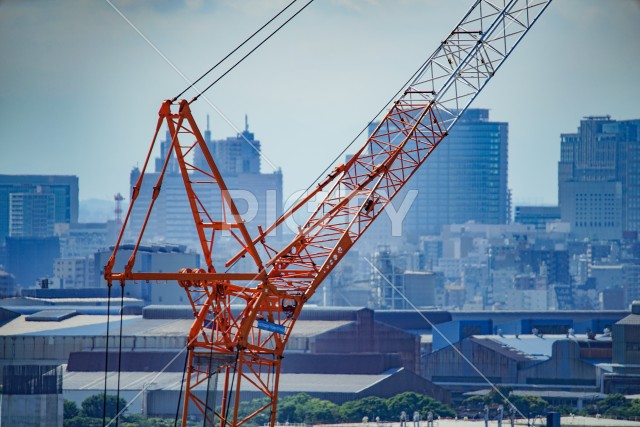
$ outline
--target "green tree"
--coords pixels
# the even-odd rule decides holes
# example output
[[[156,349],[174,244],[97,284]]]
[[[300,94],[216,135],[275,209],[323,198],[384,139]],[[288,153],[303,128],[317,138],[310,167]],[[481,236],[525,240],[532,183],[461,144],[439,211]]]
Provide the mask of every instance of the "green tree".
[[[279,408],[277,417],[279,422],[302,423],[332,422],[338,418],[338,406],[331,402],[313,397],[307,394],[303,393],[284,398],[279,403]]]
[[[102,417],[98,418],[82,416],[77,416],[70,419],[64,419],[63,424],[64,427],[102,427]]]
[[[598,402],[599,412],[608,415],[627,416],[626,413],[631,406],[631,402],[625,398],[625,396],[621,394],[609,394],[603,399]]]
[[[311,398],[305,406],[305,423],[328,423],[333,422],[337,419],[338,413],[338,406],[335,404],[329,401],[317,398]]]
[[[628,416],[631,417],[640,417],[640,399],[632,399],[631,401],[630,399],[630,404],[628,410]]]
[[[278,401],[278,411],[277,418],[279,422],[299,423],[304,422],[304,414],[301,409],[311,398],[311,396],[305,393],[302,393],[286,397]]]
[[[512,394],[509,398],[509,400],[516,408],[520,413],[527,417],[542,414],[544,413],[549,405],[547,401],[537,396],[527,395],[514,395]]]
[[[104,393],[90,396],[83,401],[81,405],[82,407],[82,414],[87,417],[103,419],[104,413]],[[116,396],[112,395],[106,395],[106,417],[111,418],[115,417],[116,413],[116,406],[120,412],[126,407],[126,400],[122,398],[119,399],[119,405],[116,404],[118,401]]]
[[[482,410],[486,404],[491,408],[496,408],[500,405],[509,405],[505,397],[511,400],[510,395],[512,391],[511,387],[498,386],[497,389],[492,389],[487,395],[478,395],[467,398],[462,403],[462,408],[469,410]]]
[[[63,419],[70,419],[75,417],[79,415],[79,409],[77,405],[74,401],[68,400],[65,399],[63,405]]]
[[[461,408],[465,410],[476,410],[483,409],[484,405],[488,404],[488,400],[486,396],[482,396],[476,395],[477,396],[472,396],[464,400],[461,405]]]
[[[174,427],[174,419],[147,418],[139,414],[133,414],[125,417],[119,424],[122,427]]]
[[[455,416],[455,412],[452,408],[425,395],[412,392],[405,392],[387,399],[387,405],[391,419],[398,418],[401,412],[405,411],[410,419],[415,410],[420,411],[422,418],[425,418],[428,412],[432,411],[434,416],[451,417]]]
[[[491,390],[486,398],[486,404],[492,407],[497,407],[498,405],[508,403],[505,401],[505,397],[509,397],[513,390],[513,387],[500,386],[496,388],[491,389]]]
[[[597,403],[601,413],[606,414],[615,415],[623,409],[625,409],[632,405],[623,394],[609,394],[609,395]]]
[[[259,399],[254,399],[250,401],[244,401],[240,402],[238,410],[239,417],[243,418],[253,413],[259,409],[265,406],[270,400],[266,398],[261,398]],[[253,418],[247,422],[247,425],[255,426],[268,424],[270,421],[270,415],[271,413],[269,409],[266,410],[257,415]]]
[[[339,407],[338,414],[342,421],[353,422],[360,422],[366,415],[372,422],[377,416],[382,420],[390,420],[389,412],[386,401],[385,399],[378,397],[372,396],[356,400],[346,402]]]

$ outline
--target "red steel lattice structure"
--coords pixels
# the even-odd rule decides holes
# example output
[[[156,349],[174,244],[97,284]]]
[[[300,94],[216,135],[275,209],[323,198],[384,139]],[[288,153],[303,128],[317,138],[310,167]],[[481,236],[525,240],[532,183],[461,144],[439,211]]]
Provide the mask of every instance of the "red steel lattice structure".
[[[135,281],[156,281],[175,280],[186,292],[194,313],[194,321],[187,337],[188,353],[182,424],[191,413],[204,417],[208,425],[237,426],[266,411],[270,414],[271,425],[275,424],[279,374],[283,351],[301,309],[325,278],[448,133],[457,120],[548,6],[551,1],[535,0],[488,1],[478,0],[455,28],[428,59],[391,107],[367,141],[346,163],[337,166],[330,174],[272,225],[252,239],[196,124],[187,101],[162,103],[151,146],[138,181],[132,191],[131,203],[113,253],[106,266],[104,275],[110,286]],[[134,271],[136,259],[151,212],[160,193],[165,172],[172,156],[177,159],[200,242],[206,268],[167,273]],[[115,271],[116,258],[159,132],[164,125],[170,130],[171,144],[157,182],[132,254],[121,271]],[[224,231],[238,247],[237,254],[224,264],[228,269],[247,254],[255,266],[245,273],[217,271],[212,260],[217,239]],[[290,243],[280,249],[273,237],[286,220],[316,197],[325,195]],[[264,406],[252,414],[240,418],[238,410],[242,388],[248,385],[258,390],[267,398]],[[201,389],[211,390],[210,381],[214,372],[222,376],[221,400],[217,406],[215,393],[197,393]],[[206,161],[206,167],[195,165],[190,159],[198,151]],[[240,311],[232,310],[232,303],[243,307]],[[209,202],[215,194],[217,209]]]

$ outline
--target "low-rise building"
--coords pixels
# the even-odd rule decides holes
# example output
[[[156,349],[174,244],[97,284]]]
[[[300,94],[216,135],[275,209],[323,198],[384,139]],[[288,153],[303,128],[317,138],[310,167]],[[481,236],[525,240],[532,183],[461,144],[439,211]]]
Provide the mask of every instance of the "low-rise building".
[[[611,358],[611,338],[606,336],[548,335],[539,333],[526,335],[474,335],[449,346],[437,350],[425,357],[424,377],[455,394],[487,387],[490,383],[507,385],[519,389],[546,388],[570,391],[599,391],[599,380],[596,367],[597,363]]]

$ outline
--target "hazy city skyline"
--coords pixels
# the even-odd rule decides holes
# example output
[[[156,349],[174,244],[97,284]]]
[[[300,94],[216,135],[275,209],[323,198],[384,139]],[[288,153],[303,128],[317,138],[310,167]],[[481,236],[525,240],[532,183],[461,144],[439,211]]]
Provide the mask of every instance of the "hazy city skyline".
[[[161,101],[179,93],[187,84],[107,2],[83,3],[0,2],[0,51],[5,59],[0,87],[0,142],[3,148],[0,171],[6,174],[66,174],[80,177],[80,199],[109,198],[118,192],[128,195],[130,170],[144,161]],[[337,1],[315,2],[207,94],[207,98],[236,126],[234,130],[203,98],[193,106],[202,131],[206,126],[205,116],[210,113],[213,138],[225,138],[244,128],[244,114],[248,112],[250,129],[262,141],[263,171],[270,172],[272,165],[283,169],[285,195],[304,188],[332,161],[437,46],[473,2],[404,1],[400,3]],[[609,114],[617,120],[640,118],[640,110],[634,103],[640,96],[635,77],[640,66],[640,2],[629,0],[609,2],[567,0],[553,2],[521,47],[471,107],[491,109],[492,120],[509,122],[509,185],[515,202],[554,204],[557,200],[557,163],[560,153],[560,133],[574,132],[582,116]],[[196,78],[288,3],[281,1],[236,3],[229,1],[142,2],[116,1],[112,2],[187,78]]]

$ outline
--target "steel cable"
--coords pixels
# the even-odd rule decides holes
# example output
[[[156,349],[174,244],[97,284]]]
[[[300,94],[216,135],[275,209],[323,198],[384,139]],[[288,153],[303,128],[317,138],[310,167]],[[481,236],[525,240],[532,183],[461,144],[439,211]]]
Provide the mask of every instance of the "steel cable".
[[[186,92],[193,87],[205,77],[215,69],[227,59],[236,52],[248,42],[261,31],[270,24],[276,19],[298,0],[294,0],[274,16],[246,39],[217,63],[207,71],[203,75],[193,82],[185,89],[173,98],[172,97],[172,102],[174,102],[181,96]]]
[[[190,103],[192,103],[198,99],[198,98],[212,87],[241,63],[250,55],[254,52],[260,47],[281,29],[313,2],[313,0],[309,0],[306,4],[279,26],[268,36],[261,42],[247,53],[230,68],[215,80],[191,100]]]

